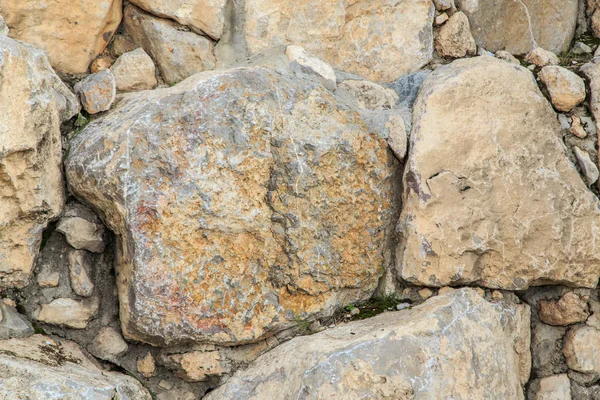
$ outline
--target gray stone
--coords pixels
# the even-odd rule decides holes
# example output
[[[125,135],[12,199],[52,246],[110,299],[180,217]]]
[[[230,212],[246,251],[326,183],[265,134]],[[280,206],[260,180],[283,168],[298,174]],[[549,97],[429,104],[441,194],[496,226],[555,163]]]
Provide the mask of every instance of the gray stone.
[[[0,340],[3,340],[13,338],[21,338],[29,336],[33,334],[34,330],[31,324],[26,317],[18,313],[15,308],[6,304],[0,300]]]
[[[286,55],[292,68],[297,68],[304,72],[312,73],[319,77],[320,80],[326,88],[333,91],[337,87],[335,73],[332,67],[322,60],[307,53],[301,46],[291,45],[286,47]]]
[[[90,320],[97,315],[99,304],[98,298],[92,298],[81,301],[74,300],[70,298],[60,298],[54,300],[47,304],[43,304],[34,312],[33,317],[40,322],[77,329],[82,329],[86,328]]]
[[[2,16],[0,14],[0,36],[8,36],[9,32],[9,28]]]
[[[503,60],[515,65],[519,65],[520,67],[520,61],[515,57],[507,51],[500,50],[495,53],[495,57]]]
[[[93,114],[109,110],[116,97],[116,84],[114,76],[111,71],[107,69],[91,75],[86,78],[82,81],[76,84],[74,88],[80,99],[82,106],[88,113]]]
[[[581,55],[585,54],[589,54],[593,53],[593,49],[589,46],[584,43],[580,42],[576,42],[573,46],[571,50],[573,54]]]
[[[588,184],[591,185],[597,181],[600,175],[598,168],[595,163],[591,160],[590,155],[576,146],[572,149],[574,149],[575,154],[580,167]]]
[[[82,249],[97,253],[103,253],[105,245],[103,237],[104,233],[104,227],[100,224],[88,220],[82,217],[74,215],[72,216],[65,215],[60,220],[57,226],[56,230],[64,234],[68,243],[76,249]]]
[[[94,289],[94,285],[90,277],[91,275],[91,268],[89,256],[82,250],[77,250],[69,252],[69,274],[71,286],[75,294],[84,297],[90,297],[92,294]]]
[[[118,331],[111,327],[103,327],[94,340],[93,344],[90,349],[90,352],[100,359],[116,362],[117,359],[128,351],[128,345]]]
[[[156,70],[155,65],[151,58],[141,47],[130,52],[122,54],[110,68],[115,78],[116,86],[119,91],[147,90],[157,87]]]
[[[562,353],[562,339],[567,329],[563,327],[555,327],[540,323],[533,324],[531,344],[532,362],[533,370],[537,375],[542,377],[562,373],[567,371],[567,367],[565,363],[565,359]]]
[[[398,97],[398,107],[405,108],[412,110],[413,106],[418,94],[420,88],[425,80],[432,72],[428,70],[422,70],[404,76],[393,82],[387,85],[397,93]]]
[[[533,381],[530,385],[528,399],[535,400],[571,400],[571,386],[569,377],[565,374],[560,374],[547,377]]]

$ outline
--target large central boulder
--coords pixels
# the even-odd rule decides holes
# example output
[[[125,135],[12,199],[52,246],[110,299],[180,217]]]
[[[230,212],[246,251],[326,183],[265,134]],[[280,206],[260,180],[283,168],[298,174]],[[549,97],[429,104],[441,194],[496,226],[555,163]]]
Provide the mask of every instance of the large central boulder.
[[[397,264],[401,277],[413,283],[434,286],[476,284],[494,288],[523,289],[531,285],[564,284],[594,288],[600,273],[600,256],[596,248],[596,237],[600,224],[599,200],[585,185],[573,164],[567,158],[555,112],[539,90],[530,70],[489,57],[479,57],[455,62],[438,69],[425,81],[415,105],[409,155],[404,177],[404,206],[400,220],[402,235],[397,254]]]
[[[207,396],[206,400],[244,400],[341,399],[348,400],[371,399],[417,400],[436,399],[523,399],[523,384],[528,380],[531,360],[529,350],[529,306],[486,302],[474,289],[461,289],[430,299],[425,303],[410,310],[386,313],[374,318],[344,325],[310,336],[296,338],[259,357],[247,370],[238,372],[224,385]]]
[[[297,324],[297,320],[332,313],[336,306],[371,297],[384,270],[385,231],[391,215],[391,155],[384,140],[371,133],[357,112],[338,102],[332,93],[315,81],[256,67],[196,75],[172,88],[129,95],[108,115],[91,123],[74,141],[65,167],[71,190],[95,207],[119,239],[118,273],[122,324],[126,337],[158,344],[197,341],[232,344],[256,340],[271,332]]]

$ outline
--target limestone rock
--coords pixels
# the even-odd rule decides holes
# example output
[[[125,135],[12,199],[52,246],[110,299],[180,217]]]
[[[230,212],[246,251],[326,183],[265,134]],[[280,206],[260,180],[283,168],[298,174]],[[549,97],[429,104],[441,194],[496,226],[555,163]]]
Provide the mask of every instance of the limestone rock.
[[[148,378],[155,376],[156,372],[156,365],[154,357],[153,358],[152,353],[148,352],[145,356],[137,360],[137,369],[140,374],[145,377]]]
[[[449,18],[446,12],[441,14],[435,17],[434,23],[436,26],[444,24]]]
[[[547,376],[555,374],[559,374],[567,371],[564,356],[562,352],[562,339],[566,332],[566,327],[552,326],[542,323],[534,323],[532,327],[531,341],[532,367],[538,376]]]
[[[94,340],[92,351],[93,354],[99,358],[104,360],[113,361],[124,354],[128,351],[128,345],[118,331],[111,327],[106,326],[102,328]]]
[[[330,65],[316,57],[309,55],[301,46],[291,45],[286,47],[286,54],[292,68],[297,67],[304,71],[316,74],[320,79],[324,86],[330,90],[336,90],[336,78],[334,70]]]
[[[547,377],[532,382],[530,389],[530,394],[529,398],[532,400],[571,400],[571,387],[570,380],[567,374],[560,374]]]
[[[573,116],[571,125],[569,128],[569,132],[575,136],[581,139],[583,139],[587,137],[587,133],[583,126],[582,127],[581,118],[576,116]]]
[[[173,19],[183,25],[187,25],[198,33],[204,33],[216,40],[220,38],[223,32],[225,17],[225,10],[226,0],[132,0],[131,2],[141,8],[155,15],[165,18]]]
[[[600,331],[592,327],[584,326],[575,328],[568,332],[564,339],[563,352],[566,358],[568,367],[573,370],[584,373],[593,374],[597,377],[600,373]]]
[[[122,15],[122,0],[55,0],[50,2],[41,0],[24,1],[20,0],[3,0],[0,4],[0,13],[5,19],[10,29],[9,36],[31,44],[45,51],[54,69],[60,72],[72,74],[86,73],[90,64],[106,47],[121,21]]]
[[[589,315],[587,308],[587,300],[572,292],[568,292],[557,301],[540,301],[540,318],[542,322],[552,325],[564,326],[585,321]]]
[[[11,306],[0,300],[0,340],[3,340],[13,338],[21,338],[30,336],[35,332],[31,324],[26,317],[18,313],[14,306]]]
[[[110,400],[150,400],[151,396],[141,384],[129,376],[104,370],[97,364],[73,342],[57,339],[42,335],[36,335],[23,339],[15,339],[0,341],[0,395],[1,399],[87,399]]]
[[[130,37],[126,35],[122,34],[116,34],[110,44],[108,48],[110,53],[113,57],[118,58],[124,54],[133,51],[138,48]]]
[[[214,44],[210,39],[192,32],[181,30],[173,21],[157,18],[131,5],[127,5],[124,12],[124,25],[127,31],[137,45],[142,47],[152,58],[156,63],[165,82],[169,84],[177,83],[198,72],[214,69],[216,64],[214,53]]]
[[[116,95],[116,85],[115,78],[109,68],[100,72],[93,74],[76,84],[74,88],[80,99],[83,108],[90,114],[94,114],[109,110],[115,99]]]
[[[557,110],[567,112],[585,100],[586,96],[586,90],[584,81],[579,76],[563,67],[555,66],[546,66],[540,71],[539,76],[540,80],[544,83],[547,88],[551,98],[552,103]]]
[[[9,28],[4,19],[0,14],[0,36],[7,36],[9,33]]]
[[[503,60],[515,65],[520,65],[520,61],[515,57],[513,55],[506,51],[500,50],[495,53],[495,57]]]
[[[560,62],[559,58],[552,52],[544,49],[540,47],[538,47],[528,52],[524,60],[526,62],[534,64],[535,66],[542,67],[553,65],[558,65]]]
[[[121,91],[148,90],[157,87],[156,70],[155,65],[151,58],[141,47],[133,51],[128,52],[120,56],[111,68],[111,70],[115,78],[116,88]]]
[[[454,0],[434,0],[433,2],[435,6],[436,10],[441,11],[449,10],[455,8],[455,5]]]
[[[404,176],[404,205],[399,225],[402,237],[397,252],[397,268],[404,280],[429,286],[462,285],[476,282],[479,286],[514,290],[542,284],[557,283],[594,288],[600,273],[600,259],[594,248],[595,233],[600,225],[600,212],[597,198],[586,187],[575,168],[566,156],[556,115],[538,88],[529,70],[486,56],[456,61],[433,72],[421,88],[413,119],[420,122],[412,130],[410,150]]]
[[[60,279],[60,272],[42,271],[44,272],[39,273],[37,277],[37,282],[40,287],[43,288],[58,287]]]
[[[537,47],[541,47],[557,53],[563,52],[568,50],[576,29],[578,6],[578,0],[547,0],[543,1],[531,0],[457,0],[457,4],[460,10],[466,14],[471,24],[471,30],[477,44],[490,51],[506,50],[512,54],[525,54]]]
[[[90,66],[90,73],[95,74],[101,71],[108,69],[113,65],[114,59],[110,56],[100,56],[93,61]]]
[[[580,167],[588,184],[591,185],[597,181],[600,175],[600,171],[596,165],[591,159],[589,153],[582,150],[578,147],[574,145],[573,149]]]
[[[59,298],[47,304],[43,304],[34,314],[34,318],[39,321],[50,324],[63,326],[76,329],[84,329],[92,318],[97,314],[99,306],[99,302],[97,298],[92,298],[81,301],[74,300],[70,298]]]
[[[231,371],[231,367],[225,360],[221,358],[219,351],[214,350],[212,351],[196,351],[180,354],[174,354],[166,356],[164,361],[168,367],[176,370],[179,377],[187,381],[194,382],[199,382],[204,381],[211,377],[215,377],[220,376]]]
[[[397,162],[388,151],[385,141],[370,131],[358,113],[337,101],[333,94],[307,75],[283,74],[261,67],[244,68],[199,74],[171,88],[126,95],[113,112],[90,123],[73,141],[65,166],[71,191],[95,207],[118,237],[118,271],[122,328],[125,337],[157,344],[197,341],[232,343],[255,341],[267,334],[297,325],[297,319],[331,314],[336,307],[371,297],[385,268],[392,209],[391,176]]]
[[[75,294],[84,297],[89,297],[93,294],[94,285],[90,278],[91,272],[91,267],[89,258],[85,251],[81,250],[77,250],[69,252],[69,274],[71,286]]]
[[[423,304],[401,312],[389,312],[367,320],[353,322],[309,336],[298,337],[281,345],[260,357],[246,370],[238,372],[221,387],[208,394],[206,400],[227,399],[233,400],[270,399],[277,400],[302,398],[321,399],[337,398],[350,400],[367,398],[380,399],[438,399],[442,398],[465,399],[524,399],[522,386],[529,377],[529,308],[524,305],[506,305],[488,303],[472,289],[463,289],[434,297]]]
[[[341,92],[346,93],[356,101],[358,108],[370,110],[388,110],[394,107],[400,98],[393,89],[387,88],[372,82],[364,80],[345,80],[339,85],[338,94]]]
[[[456,12],[440,29],[435,41],[435,50],[443,57],[461,58],[469,55],[473,55],[477,52],[477,47],[471,33],[468,19],[464,13],[460,12]]]
[[[79,111],[79,105],[76,98],[54,72],[43,52],[32,47],[4,36],[0,36],[0,120],[0,290],[12,287],[23,287],[28,283],[36,256],[39,250],[43,231],[49,221],[59,216],[64,204],[64,193],[61,166],[62,151],[60,125]]]
[[[308,53],[313,54],[332,64],[335,69],[350,72],[374,81],[390,82],[425,65],[431,60],[433,51],[433,34],[432,29],[434,8],[430,0],[381,0],[354,2],[343,2],[331,0],[320,0],[316,2],[311,0],[294,1],[278,0],[269,1],[259,0],[247,0],[243,7],[244,25],[240,28],[249,56],[279,45],[295,44],[304,47]]]
[[[100,224],[89,220],[76,214],[67,214],[61,218],[57,226],[56,230],[64,234],[68,243],[76,249],[83,249],[95,253],[103,253],[105,245],[103,237],[104,233],[104,227]]]
[[[403,160],[406,156],[408,140],[406,127],[403,118],[400,116],[392,115],[388,120],[386,124],[388,129],[389,135],[387,139],[389,147],[399,160]]]

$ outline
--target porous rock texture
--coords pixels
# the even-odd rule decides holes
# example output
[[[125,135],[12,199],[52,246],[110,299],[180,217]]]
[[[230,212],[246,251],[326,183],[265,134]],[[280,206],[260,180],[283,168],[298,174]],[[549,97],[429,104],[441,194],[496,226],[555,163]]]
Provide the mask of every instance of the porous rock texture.
[[[588,190],[574,166],[568,159],[559,137],[560,128],[554,111],[539,90],[530,71],[491,57],[484,56],[456,61],[433,72],[421,88],[415,107],[408,159],[404,175],[404,203],[400,221],[401,239],[398,249],[397,267],[401,277],[412,283],[437,286],[477,283],[481,286],[514,290],[547,283],[564,284],[594,288],[597,283],[600,270],[600,261],[594,245],[600,221],[600,211],[597,197]]]
[[[578,11],[579,0],[457,0],[456,4],[469,19],[473,35],[477,44],[489,51],[505,50],[513,54],[522,55],[537,47],[541,47],[552,52],[559,53],[567,50],[575,33]]]
[[[386,236],[392,213],[392,175],[395,160],[383,139],[373,133],[357,113],[340,102],[316,80],[290,73],[282,75],[262,66],[196,75],[172,88],[125,96],[114,111],[88,125],[73,141],[65,166],[71,190],[95,208],[118,237],[118,264],[121,319],[125,337],[158,344],[198,341],[217,343],[244,343],[297,324],[297,319],[331,314],[338,306],[370,298],[385,268]]]
[[[428,0],[382,0],[368,1],[306,0],[296,1],[274,0],[246,0],[238,12],[243,23],[232,35],[238,41],[243,43],[249,56],[278,45],[293,44],[303,46],[309,52],[331,63],[334,68],[353,73],[374,81],[390,82],[425,65],[433,58],[433,38],[432,25],[434,14],[433,4]]]
[[[12,287],[22,287],[27,284],[40,246],[43,231],[49,221],[59,216],[64,206],[64,190],[61,168],[62,154],[60,124],[78,112],[79,106],[76,98],[54,72],[43,52],[28,45],[0,35],[0,230],[0,290]]]
[[[0,5],[0,12],[10,29],[9,36],[27,42],[45,51],[53,67],[60,72],[75,74],[86,73],[91,62],[95,58],[105,49],[121,21],[122,15],[122,0],[55,0],[51,1],[43,0],[1,0]]]
[[[84,352],[76,343],[42,335],[35,335],[22,339],[0,340],[0,398],[7,399],[77,399],[120,400],[150,400],[151,396],[145,388],[133,378],[126,375],[105,371]]]
[[[436,399],[441,398],[464,399],[524,399],[522,387],[529,377],[529,306],[486,302],[474,289],[461,289],[438,296],[415,308],[401,312],[387,313],[366,321],[355,322],[311,336],[297,338],[258,358],[247,370],[237,373],[224,385],[207,396],[207,400],[302,399]]]

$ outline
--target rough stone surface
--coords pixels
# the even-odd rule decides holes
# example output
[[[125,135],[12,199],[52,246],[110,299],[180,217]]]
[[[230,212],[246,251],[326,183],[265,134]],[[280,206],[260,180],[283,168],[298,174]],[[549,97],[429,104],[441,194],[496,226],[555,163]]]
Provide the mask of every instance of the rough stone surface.
[[[0,36],[6,36],[9,34],[9,30],[10,30],[3,17],[0,14]]]
[[[225,19],[225,10],[226,0],[133,0],[130,2],[155,15],[165,18],[173,19],[183,25],[187,25],[192,29],[199,33],[203,33],[217,40],[222,36]]]
[[[527,306],[490,304],[471,289],[462,289],[430,299],[422,305],[400,312],[388,312],[374,318],[341,326],[314,335],[296,338],[259,357],[247,370],[236,373],[225,385],[208,394],[206,400],[227,399],[320,399],[337,398],[350,400],[367,398],[390,399],[435,399],[439,398],[470,399],[498,398],[507,399],[524,399],[522,386],[529,376],[529,310]]]
[[[519,65],[520,67],[520,63],[518,59],[508,52],[506,51],[500,50],[495,53],[495,57],[503,60],[515,65]]]
[[[55,0],[50,2],[42,0],[1,0],[0,5],[0,13],[5,19],[10,29],[9,36],[31,44],[45,51],[53,67],[60,72],[73,74],[86,73],[90,64],[106,47],[121,21],[122,13],[122,0]]]
[[[562,339],[566,332],[567,328],[558,326],[552,326],[542,323],[536,323],[532,325],[531,345],[532,361],[532,367],[538,377],[543,377],[563,373],[567,371],[564,356],[562,353]]]
[[[133,51],[128,52],[120,56],[110,69],[115,77],[116,88],[121,91],[149,90],[157,87],[156,70],[155,65],[151,58],[141,47]]]
[[[247,0],[244,5],[243,13],[245,22],[241,30],[248,54],[253,55],[278,45],[296,44],[328,62],[336,69],[353,73],[374,81],[390,82],[425,65],[431,60],[433,51],[433,38],[432,27],[435,8],[429,0],[383,0],[352,2],[345,2],[330,0],[307,1],[261,0]]]
[[[328,64],[319,58],[309,55],[301,46],[291,45],[286,47],[286,54],[292,68],[297,67],[303,71],[316,74],[320,79],[324,86],[330,90],[336,90],[336,77],[333,68]]]
[[[0,290],[10,287],[23,287],[28,283],[41,242],[43,230],[49,221],[59,216],[65,203],[61,165],[62,158],[60,124],[79,112],[79,105],[76,98],[54,72],[43,52],[5,36],[0,36],[0,122]]]
[[[102,359],[110,361],[114,360],[128,351],[128,345],[118,331],[111,327],[103,327],[95,338],[93,349],[90,349],[94,355]]]
[[[364,80],[345,80],[339,85],[338,94],[346,93],[355,100],[358,108],[370,110],[388,110],[394,108],[399,99],[399,97],[393,89],[387,88],[372,82]]]
[[[457,0],[457,4],[460,10],[468,16],[471,26],[471,30],[478,45],[490,51],[506,50],[512,54],[525,54],[536,47],[542,47],[556,53],[567,51],[574,35],[576,27],[578,7],[578,0],[547,0],[543,1],[531,0]]]
[[[115,78],[111,71],[107,69],[91,75],[75,85],[74,89],[78,95],[84,109],[90,114],[94,114],[109,110],[114,101],[116,96],[116,85]]]
[[[42,335],[36,335],[23,339],[11,339],[0,342],[0,399],[77,399],[112,400],[150,400],[151,396],[141,384],[134,379],[126,375],[105,371],[98,365],[73,342],[57,339]]]
[[[197,75],[172,88],[127,95],[112,113],[89,124],[74,140],[65,167],[72,192],[95,207],[119,239],[118,271],[122,328],[125,337],[160,344],[194,340],[225,344],[254,341],[269,333],[297,325],[297,319],[331,314],[336,307],[371,297],[388,262],[388,225],[392,225],[392,176],[396,163],[383,139],[372,133],[357,112],[338,104],[335,97],[315,80],[258,67]]]
[[[585,100],[586,96],[586,90],[584,81],[579,76],[563,67],[555,66],[545,66],[540,72],[538,76],[547,88],[551,98],[552,103],[557,110],[567,112],[571,110]]]
[[[177,83],[194,74],[202,71],[214,69],[216,64],[214,53],[214,43],[208,38],[188,31],[182,30],[173,22],[169,20],[157,18],[131,5],[127,5],[124,12],[124,26],[136,44],[144,49],[156,63],[165,82],[169,84]]]
[[[170,368],[174,368],[177,372],[178,376],[187,381],[197,382],[206,380],[212,376],[219,376],[231,371],[231,367],[226,361],[222,359],[219,351],[194,351],[189,353],[168,355],[164,361]]]
[[[449,20],[441,27],[435,40],[435,48],[439,55],[446,57],[458,58],[475,54],[478,49],[471,33],[468,19],[465,14],[461,12],[457,12],[449,18]]]
[[[572,116],[572,122],[569,128],[569,132],[577,137],[581,139],[583,139],[587,137],[587,133],[585,129],[582,124],[581,118],[576,116]]]
[[[587,299],[580,296],[572,292],[568,292],[557,301],[540,301],[540,318],[542,322],[552,325],[564,326],[585,321],[589,315],[587,308]]]
[[[34,330],[31,324],[26,317],[18,313],[16,309],[2,301],[0,301],[0,340],[3,340],[13,338],[21,338],[29,336],[33,334]]]
[[[593,374],[597,376],[600,374],[600,331],[592,327],[584,326],[572,329],[566,335],[564,340],[563,351],[569,368],[579,372]]]
[[[153,377],[156,373],[156,365],[155,360],[152,353],[148,352],[145,356],[137,360],[137,369],[139,373],[143,376],[147,378]]]
[[[71,287],[76,294],[83,297],[89,297],[93,294],[94,285],[90,278],[91,274],[91,267],[89,258],[85,251],[81,250],[76,250],[69,253],[69,274]]]
[[[98,312],[99,303],[97,298],[92,298],[81,301],[74,300],[70,298],[59,298],[47,304],[43,304],[34,314],[34,318],[41,322],[68,327],[76,329],[82,329],[86,328],[89,322]]]
[[[571,386],[569,378],[567,374],[561,374],[543,378],[535,381],[531,384],[530,391],[530,395],[528,398],[532,400],[571,400]]]
[[[82,216],[75,214],[67,214],[61,218],[57,226],[56,230],[64,234],[68,243],[76,249],[82,249],[97,253],[103,253],[105,245],[103,237],[104,233],[104,227],[100,224],[86,219]]]
[[[587,188],[573,165],[566,156],[556,115],[538,88],[530,71],[486,56],[456,61],[448,66],[438,68],[425,82],[415,105],[414,120],[418,122],[412,130],[410,150],[404,176],[404,204],[399,226],[402,235],[397,252],[397,267],[401,277],[412,283],[439,286],[476,283],[480,286],[515,290],[548,283],[562,283],[593,288],[598,282],[600,263],[594,244],[600,220],[597,198]]]
[[[598,168],[592,160],[588,152],[582,150],[575,145],[573,149],[575,154],[579,165],[588,184],[591,185],[597,181],[600,175]]]
[[[541,67],[559,65],[560,61],[557,55],[550,51],[544,49],[540,47],[537,47],[529,52],[524,59],[526,62],[534,64],[536,66]]]

